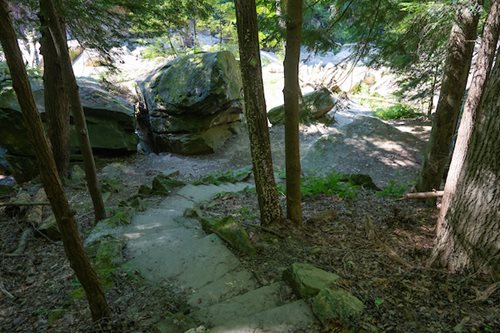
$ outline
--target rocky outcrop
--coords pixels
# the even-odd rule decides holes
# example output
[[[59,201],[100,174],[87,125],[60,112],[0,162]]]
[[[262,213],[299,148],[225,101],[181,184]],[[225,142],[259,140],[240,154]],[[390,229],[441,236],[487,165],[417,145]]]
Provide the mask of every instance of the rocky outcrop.
[[[136,151],[138,139],[135,133],[135,120],[133,107],[123,99],[104,90],[97,82],[90,79],[80,79],[78,83],[80,88],[80,94],[86,118],[91,145],[96,151],[131,152]],[[6,159],[9,163],[9,170],[18,181],[22,182],[33,178],[38,173],[36,162],[33,157],[32,145],[27,136],[22,114],[15,94],[11,86],[2,86],[0,92],[0,141],[0,146],[7,150]],[[37,107],[41,115],[42,121],[45,121],[45,116],[43,84],[40,80],[32,80],[32,87]],[[73,129],[70,134],[71,149],[73,154],[79,154],[79,144],[76,134]]]
[[[236,125],[240,123],[242,111],[241,93],[242,87],[238,64],[231,52],[223,52],[195,54],[180,57],[164,65],[151,73],[146,80],[138,83],[139,93],[141,100],[141,114],[139,118],[140,126],[147,134],[147,138],[154,151],[159,152],[166,151],[186,155],[192,155],[210,153],[222,145],[232,134]]]
[[[336,105],[336,101],[331,92],[326,88],[322,88],[322,89],[314,91],[303,96],[300,102],[299,121],[300,123],[323,122],[329,122],[333,120],[327,117],[327,113]],[[284,105],[282,105],[271,109],[268,113],[268,119],[272,125],[283,125],[285,116],[284,111]]]

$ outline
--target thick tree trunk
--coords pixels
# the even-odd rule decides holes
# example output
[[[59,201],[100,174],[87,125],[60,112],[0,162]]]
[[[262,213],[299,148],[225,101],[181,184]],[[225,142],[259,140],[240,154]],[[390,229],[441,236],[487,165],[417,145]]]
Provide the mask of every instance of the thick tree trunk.
[[[484,89],[494,58],[500,30],[500,0],[494,0],[484,28],[481,46],[477,57],[475,70],[458,133],[458,137],[445,186],[445,190],[437,225],[437,244],[433,259],[447,266],[450,270],[455,271],[470,267],[477,267],[495,257],[498,265],[500,233],[497,211],[500,206],[499,192],[499,145],[498,128],[500,128],[500,103],[497,95],[500,90],[500,60],[497,56],[497,64],[486,90]],[[484,90],[486,95],[480,107]]]
[[[89,139],[85,117],[79,94],[79,88],[72,68],[72,64],[67,45],[66,37],[61,29],[61,22],[53,3],[51,0],[40,0],[40,6],[46,14],[47,23],[62,66],[62,73],[64,84],[67,89],[71,110],[80,145],[81,152],[83,157],[85,173],[88,187],[93,204],[96,222],[106,217],[104,205],[96,173],[96,169],[91,146]]]
[[[32,143],[35,155],[39,164],[41,179],[61,233],[65,251],[70,263],[86,293],[93,319],[98,320],[109,315],[110,311],[106,301],[104,293],[97,276],[91,265],[89,260],[84,251],[74,216],[64,192],[61,181],[58,176],[54,159],[38,112],[36,106],[26,71],[23,63],[22,54],[17,43],[17,39],[8,10],[8,6],[6,0],[0,0],[0,41],[4,51],[11,74],[14,88],[22,111],[24,122],[28,129],[28,135]]]
[[[445,65],[440,94],[433,121],[433,125],[424,159],[422,168],[416,184],[416,191],[425,192],[440,188],[445,167],[449,159],[452,139],[465,92],[474,46],[477,35],[477,28],[479,17],[479,10],[472,7],[478,7],[482,4],[482,0],[474,0],[460,6],[448,42],[448,53]]]
[[[297,225],[302,225],[301,188],[301,171],[300,156],[299,133],[299,98],[300,94],[299,71],[301,37],[303,4],[303,0],[291,0],[287,2],[286,29],[286,50],[284,64],[284,87],[285,131],[286,179],[287,209],[287,218]]]
[[[246,116],[249,135],[254,175],[261,217],[261,223],[265,225],[282,221],[283,217],[273,172],[273,167],[267,118],[262,76],[255,0],[235,0],[237,22],[238,38],[240,54],[240,62],[243,84]]]
[[[43,73],[44,87],[44,101],[48,127],[48,133],[58,172],[60,177],[64,178],[68,176],[70,157],[69,132],[70,126],[69,104],[66,90],[63,82],[61,62],[58,57],[56,48],[51,37],[46,18],[47,14],[42,10],[40,15],[41,25],[40,29],[42,34],[41,43],[41,53],[43,57],[43,61],[44,69]]]

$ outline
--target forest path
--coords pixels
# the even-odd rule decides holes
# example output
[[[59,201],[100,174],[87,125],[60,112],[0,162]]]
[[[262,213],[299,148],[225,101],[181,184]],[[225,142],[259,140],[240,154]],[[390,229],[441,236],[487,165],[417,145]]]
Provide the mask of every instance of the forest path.
[[[289,297],[289,289],[280,282],[260,287],[252,273],[244,269],[238,259],[215,234],[208,235],[202,230],[198,221],[183,216],[186,209],[192,208],[198,204],[211,199],[219,193],[237,192],[254,185],[247,183],[215,185],[186,185],[166,198],[158,205],[134,216],[131,224],[120,229],[121,235],[127,240],[126,253],[130,261],[124,264],[129,268],[138,272],[149,282],[156,286],[168,282],[169,287],[186,295],[186,301],[190,308],[190,316],[195,322],[184,323],[168,318],[158,323],[156,328],[161,332],[182,333],[198,324],[213,328],[208,332],[287,332],[292,327],[307,326],[315,321],[308,305],[303,301],[285,302]]]

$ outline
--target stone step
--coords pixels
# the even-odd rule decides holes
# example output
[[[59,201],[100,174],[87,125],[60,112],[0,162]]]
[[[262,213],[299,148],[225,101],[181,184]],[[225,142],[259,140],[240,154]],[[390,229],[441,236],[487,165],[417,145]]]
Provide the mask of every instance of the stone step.
[[[303,300],[298,300],[251,315],[233,319],[209,330],[209,333],[286,333],[299,331],[312,333],[317,332],[314,328],[315,319],[309,305]]]
[[[132,218],[130,229],[147,232],[148,230],[154,232],[160,232],[160,229],[173,229],[181,227],[200,229],[202,228],[197,220],[183,218],[182,213],[176,211],[164,209],[150,209],[145,212],[136,214]]]
[[[188,298],[187,302],[193,309],[197,309],[210,306],[241,294],[243,294],[251,290],[257,289],[257,283],[250,272],[238,268],[234,271],[229,272],[216,281],[208,284],[201,288],[192,290],[192,294]]]
[[[218,326],[232,321],[238,318],[244,318],[257,313],[282,305],[289,292],[283,284],[277,282],[267,286],[259,288],[205,308],[202,308],[192,313],[192,317],[196,320],[208,326]]]
[[[130,233],[125,233],[125,237],[128,238],[126,253],[131,260],[126,264],[129,268],[137,270],[144,278],[153,282],[159,282],[173,278],[177,279],[181,289],[199,289],[217,280],[240,265],[238,258],[229,250],[225,246],[223,242],[214,234],[205,236],[202,230],[182,228],[164,230],[158,233],[146,233],[138,234],[132,230]]]

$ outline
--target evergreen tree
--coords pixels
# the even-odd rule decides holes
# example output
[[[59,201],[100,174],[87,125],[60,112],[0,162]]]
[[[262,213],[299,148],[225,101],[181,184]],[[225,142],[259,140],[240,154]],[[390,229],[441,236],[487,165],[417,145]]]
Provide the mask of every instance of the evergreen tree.
[[[444,194],[438,219],[437,234],[438,241],[433,258],[453,271],[461,270],[465,268],[482,266],[485,262],[491,268],[490,262],[495,265],[495,257],[498,264],[498,238],[500,234],[497,212],[500,202],[498,191],[500,180],[498,156],[500,156],[498,134],[500,107],[498,100],[498,92],[500,88],[500,61],[498,55],[496,67],[485,91],[486,86],[495,55],[500,29],[500,0],[494,0],[489,13],[482,36],[480,49],[476,61],[474,74],[465,105],[451,164],[445,186]],[[486,96],[481,106],[484,91]]]
[[[252,159],[254,176],[260,211],[261,223],[265,225],[282,221],[283,217],[273,172],[273,167],[265,101],[262,75],[255,0],[235,0],[237,22],[238,38],[240,54],[240,64],[243,84],[245,107]]]
[[[110,311],[100,282],[85,253],[75,220],[74,213],[70,207],[59,177],[47,137],[46,137],[40,117],[36,107],[30,84],[24,65],[21,51],[17,42],[17,37],[9,13],[9,8],[6,0],[0,0],[0,42],[4,51],[11,74],[13,86],[20,104],[24,121],[28,129],[27,133],[32,144],[39,166],[41,179],[61,234],[65,252],[70,263],[85,291],[92,315],[93,320],[99,320],[110,315]]]
[[[299,68],[301,41],[302,19],[302,10],[303,4],[302,0],[288,0],[286,7],[286,50],[284,64],[284,87],[285,131],[286,180],[287,210],[287,218],[297,225],[302,225],[301,188],[301,174],[300,155],[299,132],[299,99],[300,95],[299,74]]]
[[[417,180],[416,189],[421,192],[431,191],[440,187],[445,167],[448,161],[454,132],[465,92],[470,67],[477,33],[481,0],[475,0],[467,4],[461,5],[457,13],[449,38],[447,56],[441,87],[440,95],[433,121],[433,125],[420,174]]]

